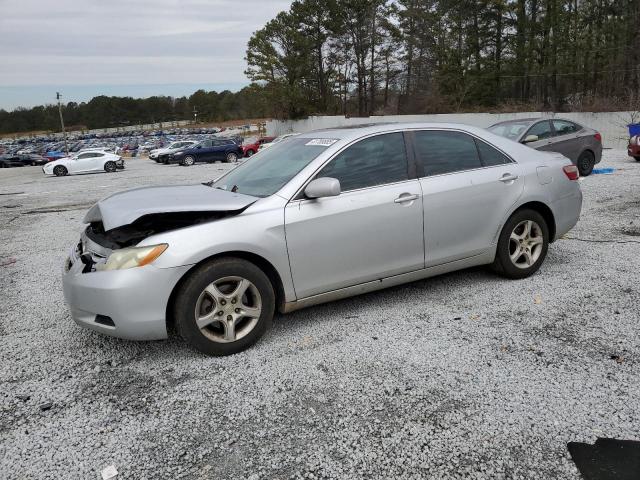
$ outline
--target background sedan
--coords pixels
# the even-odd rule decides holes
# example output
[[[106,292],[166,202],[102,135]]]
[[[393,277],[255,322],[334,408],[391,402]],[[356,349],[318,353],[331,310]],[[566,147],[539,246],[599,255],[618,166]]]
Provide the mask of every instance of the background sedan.
[[[215,138],[204,140],[192,147],[174,153],[165,163],[178,163],[185,166],[190,166],[198,162],[208,162],[221,161],[229,163],[235,162],[244,155],[243,148],[231,139]]]
[[[501,122],[491,126],[488,130],[494,133],[521,143],[537,150],[558,152],[570,159],[578,167],[581,177],[590,175],[595,165],[601,161],[602,151],[602,137],[597,131],[565,119],[545,119],[535,118]]]
[[[50,162],[42,168],[45,175],[65,176],[69,174],[74,174],[100,172],[104,172],[111,173],[120,168],[124,168],[124,161],[120,156],[103,151],[88,151],[69,157]]]

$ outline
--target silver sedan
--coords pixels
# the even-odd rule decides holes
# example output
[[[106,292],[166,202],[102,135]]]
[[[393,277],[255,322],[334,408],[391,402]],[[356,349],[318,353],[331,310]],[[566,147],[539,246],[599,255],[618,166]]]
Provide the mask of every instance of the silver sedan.
[[[489,131],[521,143],[537,150],[557,152],[562,154],[573,161],[578,168],[581,176],[586,176],[590,175],[595,165],[601,161],[603,147],[601,134],[595,130],[565,119],[556,118],[550,119],[533,118],[527,119],[512,120],[498,123],[489,127]]]
[[[115,194],[100,201],[88,211],[80,241],[73,247],[63,275],[64,295],[77,324],[110,335],[134,340],[166,339],[168,325],[173,324],[181,336],[198,350],[212,355],[227,355],[243,350],[256,342],[267,329],[276,311],[284,312],[478,265],[489,265],[500,274],[517,280],[534,274],[543,264],[549,245],[578,222],[582,201],[577,168],[563,155],[536,151],[476,127],[452,124],[389,124],[310,132],[281,141],[215,181],[194,185],[141,188]]]

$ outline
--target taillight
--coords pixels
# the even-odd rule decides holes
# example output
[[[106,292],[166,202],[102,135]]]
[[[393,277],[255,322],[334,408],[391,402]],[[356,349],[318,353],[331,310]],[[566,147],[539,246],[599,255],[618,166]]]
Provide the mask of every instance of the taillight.
[[[578,180],[579,178],[579,172],[578,168],[574,165],[568,165],[563,167],[563,170],[565,174],[569,180]]]
[[[602,143],[602,137],[600,133],[598,132],[596,132],[594,136],[594,137],[598,142]]]

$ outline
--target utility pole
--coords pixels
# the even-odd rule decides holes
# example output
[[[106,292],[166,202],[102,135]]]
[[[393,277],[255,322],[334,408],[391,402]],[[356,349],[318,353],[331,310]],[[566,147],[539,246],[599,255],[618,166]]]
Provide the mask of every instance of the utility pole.
[[[67,140],[66,132],[65,130],[60,100],[62,96],[59,92],[56,92],[56,97],[58,102],[58,106],[61,125],[61,127],[64,139],[65,147],[65,152],[68,157],[69,154],[69,150]]]
[[[195,106],[194,105],[193,111],[194,119],[194,123],[197,124],[197,118],[198,112]]]

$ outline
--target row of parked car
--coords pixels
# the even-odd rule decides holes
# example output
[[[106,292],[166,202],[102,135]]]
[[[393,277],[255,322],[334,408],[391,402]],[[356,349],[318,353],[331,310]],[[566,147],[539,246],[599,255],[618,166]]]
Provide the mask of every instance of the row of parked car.
[[[164,147],[172,142],[180,140],[192,140],[197,141],[220,135],[234,139],[238,142],[242,142],[241,133],[247,130],[243,127],[234,129],[208,128],[173,129],[166,131],[144,132],[115,132],[107,134],[70,134],[66,144],[61,138],[48,135],[18,139],[0,139],[0,168],[15,167],[26,165],[38,165],[65,157],[69,154],[73,155],[87,149],[106,150],[136,156],[144,154],[152,150]]]
[[[288,134],[277,137],[258,137],[245,142],[240,141],[236,138],[226,137],[217,137],[200,140],[187,140],[174,142],[166,147],[153,150],[149,152],[149,158],[157,163],[168,164],[179,164],[185,166],[190,166],[199,162],[213,162],[218,161],[230,163],[237,162],[240,158],[253,156],[260,151],[295,134]]]

